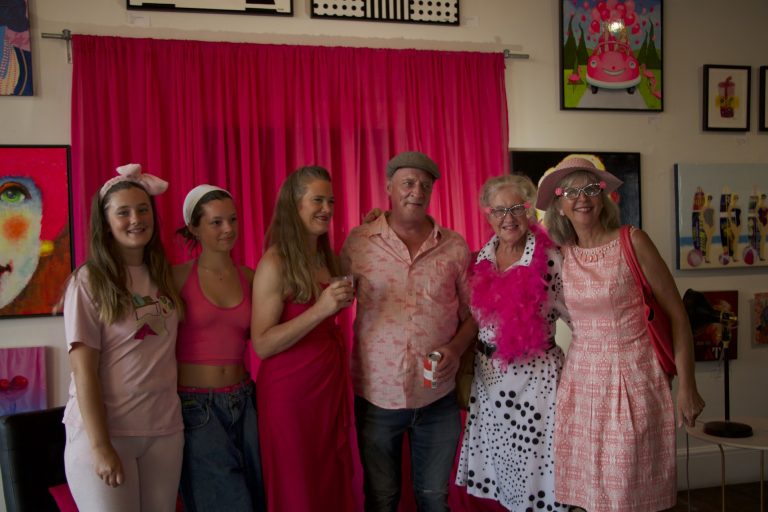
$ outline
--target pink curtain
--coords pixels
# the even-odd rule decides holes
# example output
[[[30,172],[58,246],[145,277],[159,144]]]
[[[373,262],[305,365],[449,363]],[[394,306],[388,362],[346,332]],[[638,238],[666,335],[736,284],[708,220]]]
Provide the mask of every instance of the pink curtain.
[[[327,167],[333,176],[337,207],[332,234],[337,249],[367,209],[387,206],[384,167],[391,156],[403,150],[422,150],[438,163],[445,177],[437,182],[430,211],[437,221],[462,233],[475,251],[487,234],[477,207],[477,193],[485,178],[507,172],[507,115],[502,54],[329,47],[287,46],[83,36],[73,36],[74,60],[72,103],[72,185],[76,208],[74,219],[76,262],[83,262],[87,245],[87,201],[118,165],[134,161],[171,182],[170,191],[159,198],[162,233],[174,261],[186,258],[181,244],[172,242],[173,231],[182,225],[181,205],[186,192],[203,181],[229,188],[235,196],[243,218],[238,256],[244,263],[255,266],[261,254],[264,232],[270,220],[278,187],[288,173],[302,165],[315,164]]]
[[[73,36],[74,65],[72,95],[72,179],[76,262],[85,260],[87,248],[87,220],[89,199],[118,166],[133,161],[170,182],[169,191],[158,198],[161,233],[174,263],[188,258],[174,231],[183,225],[181,207],[185,194],[195,185],[207,182],[227,188],[234,194],[241,218],[241,234],[235,259],[254,267],[262,253],[264,234],[270,220],[278,189],[287,174],[301,165],[316,164],[330,169],[337,204],[331,235],[337,251],[348,232],[371,207],[387,208],[384,165],[396,153],[407,150],[422,150],[437,162],[444,176],[436,184],[430,210],[437,222],[464,234],[472,250],[478,250],[489,233],[477,206],[477,193],[487,177],[506,173],[508,132],[503,59],[502,54],[330,47],[288,46],[84,36]]]

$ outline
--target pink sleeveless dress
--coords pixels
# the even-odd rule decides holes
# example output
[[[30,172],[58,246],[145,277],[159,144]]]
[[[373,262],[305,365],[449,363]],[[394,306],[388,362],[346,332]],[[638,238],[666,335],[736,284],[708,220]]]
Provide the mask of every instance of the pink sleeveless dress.
[[[350,409],[350,388],[346,346],[333,317],[329,317],[290,348],[261,362],[256,382],[259,436],[267,504],[269,512],[303,512],[350,511],[354,509],[352,484],[352,455],[350,443],[351,414]],[[313,303],[298,304],[288,301],[284,305],[281,323],[296,317],[308,309]]]
[[[565,301],[573,326],[573,338],[566,359],[557,393],[555,439],[555,493],[558,502],[581,506],[590,512],[616,511],[627,512],[656,511],[672,507],[676,500],[676,486],[674,412],[669,383],[656,358],[644,324],[642,300],[637,286],[622,254],[620,243],[617,239],[601,247],[588,249],[571,246],[562,248],[564,259],[562,275]]]

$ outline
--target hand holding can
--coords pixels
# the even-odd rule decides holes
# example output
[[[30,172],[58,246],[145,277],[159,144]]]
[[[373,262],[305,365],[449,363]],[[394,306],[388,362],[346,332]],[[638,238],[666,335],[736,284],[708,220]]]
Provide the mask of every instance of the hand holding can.
[[[436,389],[438,384],[435,375],[439,361],[442,359],[442,354],[437,351],[432,351],[424,358],[423,375],[423,383],[425,388]]]

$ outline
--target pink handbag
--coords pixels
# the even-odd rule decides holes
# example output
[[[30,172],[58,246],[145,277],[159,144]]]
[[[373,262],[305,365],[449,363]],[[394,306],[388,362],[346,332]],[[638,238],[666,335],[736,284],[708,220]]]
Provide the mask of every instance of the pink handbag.
[[[642,294],[645,312],[645,320],[649,335],[657,358],[663,370],[670,378],[676,376],[676,369],[673,350],[671,324],[670,320],[653,295],[651,288],[638,262],[630,236],[630,225],[625,225],[621,227],[620,237],[621,247],[626,261]]]

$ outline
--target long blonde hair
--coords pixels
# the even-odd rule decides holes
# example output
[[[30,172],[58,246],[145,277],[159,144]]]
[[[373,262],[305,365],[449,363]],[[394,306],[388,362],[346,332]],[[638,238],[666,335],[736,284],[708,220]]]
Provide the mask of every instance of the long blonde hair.
[[[274,246],[280,258],[285,282],[284,293],[297,303],[306,303],[320,295],[320,288],[314,277],[313,270],[319,262],[325,264],[332,275],[338,275],[339,271],[335,255],[331,249],[328,232],[318,238],[317,253],[319,261],[311,261],[309,250],[309,234],[298,212],[301,200],[306,193],[310,183],[315,180],[331,181],[328,171],[320,166],[306,166],[298,169],[288,176],[280,189],[272,220],[266,234],[266,247]]]
[[[90,292],[101,321],[109,325],[125,317],[133,307],[131,293],[126,284],[127,275],[124,263],[114,240],[108,227],[106,208],[111,197],[115,192],[133,187],[139,188],[146,193],[145,189],[136,183],[124,181],[116,184],[101,199],[98,191],[94,196],[91,203],[89,258],[73,275],[77,274],[83,267],[88,270]],[[147,194],[153,213],[153,235],[143,251],[143,261],[147,266],[151,279],[157,286],[160,293],[170,298],[177,310],[180,318],[183,317],[184,305],[173,283],[171,271],[160,239],[156,206],[153,198]]]

